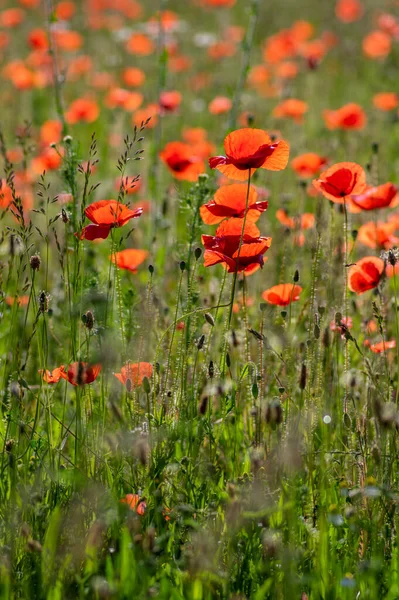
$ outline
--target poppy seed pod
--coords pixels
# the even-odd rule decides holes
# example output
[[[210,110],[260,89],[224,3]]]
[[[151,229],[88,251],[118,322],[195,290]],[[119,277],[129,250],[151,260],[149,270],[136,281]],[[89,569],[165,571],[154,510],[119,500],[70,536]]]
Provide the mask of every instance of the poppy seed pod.
[[[30,258],[30,265],[32,269],[32,270],[37,271],[40,269],[41,261],[41,259],[39,255],[32,255]]]
[[[82,319],[85,326],[88,330],[92,330],[94,326],[94,316],[92,312],[93,311],[88,310],[83,316]],[[84,316],[84,321],[83,319]]]

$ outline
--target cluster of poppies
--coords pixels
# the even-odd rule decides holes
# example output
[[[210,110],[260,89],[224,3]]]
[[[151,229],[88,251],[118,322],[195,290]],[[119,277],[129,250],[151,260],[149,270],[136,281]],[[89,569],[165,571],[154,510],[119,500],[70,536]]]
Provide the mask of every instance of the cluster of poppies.
[[[390,182],[377,186],[367,186],[365,170],[357,163],[347,162],[335,164],[321,174],[313,183],[314,187],[332,202],[343,205],[352,212],[356,212],[376,210],[391,206],[397,194],[397,187]],[[380,257],[366,256],[350,267],[348,273],[348,286],[351,291],[360,294],[377,287],[384,272],[384,262]],[[369,247],[376,248],[390,248],[399,240],[392,234],[398,225],[394,220],[389,224],[371,222],[363,224],[359,229],[358,240]]]
[[[252,173],[259,168],[275,171],[283,170],[287,165],[289,154],[289,145],[283,140],[273,141],[264,130],[245,128],[231,132],[224,140],[225,155],[209,158],[209,164],[212,169],[216,169],[228,178],[247,182],[223,185],[219,188],[211,201],[201,207],[200,214],[206,224],[219,224],[215,236],[203,235],[202,242],[205,248],[204,263],[206,267],[221,263],[229,273],[243,272],[249,275],[264,265],[264,255],[271,245],[271,237],[262,237],[255,223],[268,206],[267,200],[258,199],[258,192],[250,183]]]

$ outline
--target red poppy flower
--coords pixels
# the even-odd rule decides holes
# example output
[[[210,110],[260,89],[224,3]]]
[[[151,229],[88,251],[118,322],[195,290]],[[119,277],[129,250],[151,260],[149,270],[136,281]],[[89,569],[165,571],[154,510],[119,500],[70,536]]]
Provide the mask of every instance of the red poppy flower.
[[[205,224],[211,225],[219,223],[224,219],[233,217],[238,218],[244,218],[245,213],[247,190],[247,184],[236,184],[221,186],[216,192],[212,200],[200,208],[200,215]],[[247,222],[256,222],[262,212],[266,210],[268,206],[268,201],[257,202],[258,195],[256,189],[250,185],[248,201]]]
[[[126,50],[130,53],[142,56],[147,56],[152,54],[155,49],[155,45],[151,39],[146,35],[142,33],[133,33],[126,43]]]
[[[291,61],[285,61],[276,66],[276,76],[285,79],[292,79],[296,77],[299,71],[299,67],[295,62]]]
[[[127,270],[133,273],[137,273],[138,267],[147,257],[149,253],[145,250],[135,249],[126,249],[116,253],[111,258],[112,262],[116,263],[119,268]]]
[[[301,286],[289,283],[285,283],[274,286],[266,290],[262,294],[262,298],[269,303],[275,305],[282,306],[286,306],[295,301],[299,300],[302,290]]]
[[[75,233],[81,239],[95,240],[96,239],[106,239],[110,232],[111,228],[124,226],[131,219],[140,217],[142,213],[142,208],[130,209],[125,205],[115,200],[100,200],[89,205],[85,210],[85,215],[93,224],[84,227],[80,235]]]
[[[382,111],[389,111],[395,109],[399,103],[399,99],[398,95],[394,92],[382,92],[374,95],[373,99],[373,103],[376,108]]]
[[[80,98],[71,103],[66,113],[66,121],[70,124],[74,124],[80,122],[92,123],[92,122],[96,121],[100,113],[99,107],[95,101],[90,99],[84,98]]]
[[[326,163],[328,160],[315,153],[311,152],[300,155],[291,161],[291,167],[296,173],[302,177],[310,177],[316,175],[320,170]]]
[[[277,118],[289,118],[293,119],[296,123],[302,123],[304,115],[308,109],[308,105],[303,101],[294,98],[290,98],[283,101],[274,108],[272,115]]]
[[[396,195],[398,190],[398,188],[390,182],[388,182],[376,187],[369,186],[361,195],[352,195],[351,199],[355,205],[361,209],[366,211],[385,208],[389,206]]]
[[[311,213],[304,213],[298,217],[290,217],[285,210],[279,208],[276,212],[276,217],[281,224],[286,227],[290,229],[300,229],[304,230],[309,229],[313,227],[315,223],[315,216]]]
[[[353,328],[353,321],[351,317],[342,317],[342,318],[339,324],[334,320],[333,319],[330,323],[330,330],[334,332],[338,332],[343,337],[345,337],[345,332]]]
[[[129,509],[134,511],[141,516],[144,515],[146,508],[146,501],[140,501],[139,495],[135,494],[126,494],[125,497],[120,500],[120,503],[127,505]]]
[[[271,244],[271,238],[261,237],[259,230],[254,223],[247,222],[245,226],[242,244],[239,252],[240,243],[243,224],[244,219],[231,218],[221,223],[216,232],[216,236],[202,235],[202,242],[205,248],[204,259],[204,266],[206,267],[221,263],[227,269],[229,273],[243,271],[247,274],[255,272],[258,268],[263,266],[264,262],[263,254],[267,251]]]
[[[136,67],[127,67],[123,72],[122,77],[125,84],[130,87],[138,87],[142,86],[145,81],[146,76],[144,72],[140,69]]]
[[[49,384],[53,384],[58,383],[61,378],[65,379],[65,369],[64,365],[59,366],[61,367],[56,368],[51,372],[48,370],[44,371],[42,369],[38,371],[41,374],[44,381]]]
[[[46,31],[42,29],[34,29],[29,32],[28,38],[28,42],[31,47],[35,50],[47,50],[49,45]]]
[[[115,180],[114,185],[114,189],[119,192],[120,188],[122,187],[123,192],[128,195],[132,195],[137,193],[143,187],[142,179],[138,179],[133,176],[125,176],[123,177],[119,177]]]
[[[125,386],[129,392],[134,387],[140,386],[142,384],[144,377],[151,378],[153,370],[152,364],[147,362],[142,362],[138,363],[127,363],[125,366],[121,367],[121,373],[114,373],[114,376]]]
[[[323,117],[325,121],[327,128],[332,129],[359,130],[364,128],[367,120],[366,115],[362,107],[355,103],[349,103],[336,110],[325,110],[323,113]]]
[[[366,189],[366,176],[362,167],[356,163],[346,162],[342,162],[334,165],[322,173],[318,179],[313,180],[313,184],[316,189],[322,192],[323,195],[334,202],[341,204],[352,195],[360,194]]]
[[[232,101],[230,98],[223,96],[217,96],[209,103],[208,108],[209,112],[214,115],[218,115],[223,114],[230,111],[232,107]]]
[[[244,180],[248,178],[248,171],[260,168],[276,171],[285,169],[289,156],[289,144],[283,140],[273,142],[268,134],[264,131],[259,129],[244,128],[232,132],[224,139],[224,148],[227,156],[217,156],[209,159],[209,164],[212,169],[217,169],[225,175],[233,179]]]
[[[346,23],[351,23],[356,21],[360,19],[364,12],[364,8],[362,4],[359,0],[338,0],[335,7],[335,12],[337,17],[341,22]]]
[[[365,346],[370,348],[371,351],[375,353],[381,353],[385,351],[385,350],[392,349],[396,348],[396,340],[382,341],[372,344],[371,344],[369,340],[365,340],[364,343]]]
[[[29,296],[25,295],[21,295],[23,296],[7,296],[5,297],[5,301],[8,306],[12,306],[15,304],[18,306],[25,306],[28,304],[29,300]]]
[[[180,105],[182,100],[182,96],[180,92],[174,90],[172,91],[163,91],[160,96],[159,104],[160,108],[163,112],[173,112],[177,110]]]
[[[67,373],[62,372],[60,376],[69,381],[72,385],[77,386],[88,384],[92,383],[98,376],[102,369],[101,364],[90,365],[85,362],[79,361],[69,365]]]
[[[399,238],[393,235],[396,228],[396,223],[394,222],[387,223],[379,221],[375,222],[371,221],[362,225],[358,230],[357,241],[373,249],[388,249],[399,243]]]
[[[365,257],[360,260],[354,265],[349,268],[348,273],[348,286],[351,291],[357,294],[361,294],[369,290],[377,287],[384,271],[384,261],[380,258],[369,256],[371,257]]]
[[[363,51],[366,56],[371,59],[381,59],[387,57],[391,51],[392,45],[391,37],[383,31],[376,30],[369,33],[363,40],[362,45]]]
[[[199,175],[205,171],[205,165],[201,157],[195,154],[191,146],[182,142],[177,141],[168,143],[160,154],[160,158],[166,165],[176,179],[194,182],[197,181]]]

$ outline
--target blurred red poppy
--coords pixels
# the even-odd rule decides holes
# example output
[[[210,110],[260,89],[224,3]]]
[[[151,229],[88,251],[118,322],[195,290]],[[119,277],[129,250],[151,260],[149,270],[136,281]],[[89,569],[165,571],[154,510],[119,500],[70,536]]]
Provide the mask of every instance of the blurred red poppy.
[[[259,168],[275,171],[284,170],[287,164],[289,156],[289,144],[283,140],[273,142],[268,134],[264,131],[259,129],[243,128],[228,134],[224,141],[224,148],[227,156],[217,156],[209,159],[209,164],[212,169],[217,169],[225,175],[233,179],[244,180],[248,178],[249,168],[252,171]]]
[[[361,294],[369,290],[377,287],[384,271],[384,262],[382,259],[371,256],[369,257],[365,257],[359,260],[356,264],[351,266],[348,271],[348,286],[351,291],[357,294]]]
[[[90,99],[84,98],[80,98],[71,103],[66,113],[66,121],[70,124],[74,124],[80,122],[92,123],[92,122],[96,121],[100,113],[100,111],[96,101]]]
[[[393,234],[397,227],[395,222],[390,222],[388,223],[380,221],[371,221],[363,224],[358,230],[357,241],[373,249],[388,249],[399,243],[399,239]]]
[[[313,227],[315,223],[315,216],[311,213],[304,213],[296,217],[290,217],[285,210],[279,208],[276,212],[276,217],[281,224],[286,227],[290,229],[295,229],[295,228],[304,230],[309,229]]]
[[[160,154],[161,159],[166,165],[176,179],[194,182],[198,180],[198,175],[205,171],[205,165],[201,157],[195,154],[191,146],[182,142],[176,141],[174,142],[169,142]]]
[[[44,371],[42,369],[38,371],[41,374],[44,381],[49,384],[54,384],[59,382],[61,378],[65,379],[65,369],[64,365],[59,366],[61,367],[56,368],[51,372],[48,370]]]
[[[289,118],[293,119],[297,123],[302,123],[304,115],[308,109],[308,105],[304,101],[292,98],[290,98],[283,101],[274,108],[272,115],[277,118]]]
[[[146,501],[140,501],[139,495],[130,493],[125,495],[125,497],[120,500],[120,503],[127,505],[129,509],[136,512],[140,516],[144,515],[146,508]]]
[[[373,95],[373,103],[376,108],[382,111],[389,111],[394,109],[398,106],[399,102],[399,96],[394,92],[381,92]]]
[[[149,253],[145,250],[135,249],[126,249],[112,255],[111,259],[119,268],[127,270],[133,273],[137,273],[139,265],[142,264],[147,257]]]
[[[147,362],[133,363],[130,362],[125,365],[121,367],[121,373],[114,373],[114,375],[122,384],[126,386],[127,391],[131,391],[133,387],[136,387],[141,385],[143,381],[144,377],[151,378],[153,370],[152,364]]]
[[[375,30],[368,34],[363,40],[362,45],[363,51],[366,56],[371,59],[381,59],[387,57],[391,51],[392,45],[391,37],[385,32],[379,30]]]
[[[275,305],[282,306],[286,306],[295,301],[299,300],[302,290],[301,286],[289,283],[279,284],[270,288],[266,290],[262,293],[262,298],[269,303]]]
[[[67,373],[62,372],[60,376],[69,381],[72,385],[77,386],[88,384],[92,383],[98,376],[102,369],[101,364],[90,365],[85,362],[79,361],[73,363],[69,365]]]
[[[328,128],[332,130],[336,129],[355,130],[363,129],[366,124],[367,120],[366,114],[361,106],[355,103],[349,103],[336,110],[325,110],[323,113],[323,117]]]
[[[396,340],[382,341],[372,344],[371,344],[369,340],[365,340],[364,343],[365,346],[370,348],[371,351],[375,353],[381,353],[387,350],[396,348]]]
[[[291,166],[294,171],[299,175],[304,178],[313,176],[317,174],[320,170],[326,163],[327,159],[322,157],[316,153],[310,152],[298,156],[291,161]]]
[[[367,211],[385,208],[389,206],[397,193],[398,189],[395,185],[390,182],[388,182],[376,187],[369,186],[361,195],[352,195],[351,198],[354,204],[362,210]]]
[[[337,17],[341,22],[346,23],[351,23],[356,21],[360,19],[364,12],[364,8],[362,4],[359,0],[338,0],[335,7],[335,12]]]
[[[214,115],[218,115],[223,114],[230,111],[232,107],[232,102],[230,98],[223,96],[217,96],[209,103],[208,108],[209,112]]]
[[[322,192],[325,197],[336,203],[343,204],[346,199],[353,195],[361,194],[366,189],[366,176],[362,167],[356,163],[345,162],[335,164],[325,171],[321,173],[318,179],[313,180],[313,184],[316,189]]]
[[[351,317],[342,317],[339,323],[337,323],[335,319],[330,322],[330,330],[335,332],[340,333],[341,336],[345,338],[345,333],[353,327],[353,321]]]

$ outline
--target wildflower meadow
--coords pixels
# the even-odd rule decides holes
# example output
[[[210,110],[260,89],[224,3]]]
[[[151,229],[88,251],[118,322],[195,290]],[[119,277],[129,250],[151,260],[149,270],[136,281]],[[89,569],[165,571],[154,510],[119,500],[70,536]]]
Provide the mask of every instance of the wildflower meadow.
[[[148,599],[173,600],[399,600],[399,232],[399,1],[387,0],[0,0],[0,600]]]

